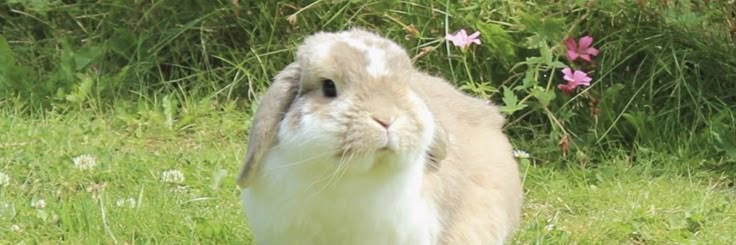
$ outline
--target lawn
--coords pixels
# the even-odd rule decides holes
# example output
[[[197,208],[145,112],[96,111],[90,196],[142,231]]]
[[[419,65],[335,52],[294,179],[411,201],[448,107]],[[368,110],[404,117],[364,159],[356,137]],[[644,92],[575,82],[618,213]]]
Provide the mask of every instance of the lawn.
[[[167,127],[164,114],[130,120],[125,112],[98,114],[86,112],[30,117],[6,110],[0,120],[0,171],[10,177],[0,188],[0,238],[11,243],[42,244],[60,241],[70,244],[209,243],[241,244],[250,242],[248,229],[239,202],[239,191],[233,182],[245,149],[245,129],[249,122],[247,114],[228,107],[194,118],[188,126],[177,130]],[[571,243],[592,244],[629,243],[670,244],[676,243],[727,244],[736,240],[736,195],[727,178],[716,173],[701,172],[695,173],[662,167],[670,161],[682,161],[697,165],[698,158],[686,159],[661,153],[652,153],[633,161],[627,152],[615,151],[604,157],[608,163],[604,167],[561,166],[560,161],[522,161],[526,201],[524,205],[524,221],[514,239],[514,243],[567,244]],[[86,154],[97,164],[77,165],[73,159]],[[184,178],[172,178],[164,171],[180,171]]]
[[[235,177],[245,153],[253,109],[274,75],[293,60],[296,45],[313,32],[343,30],[356,25],[379,33],[405,47],[416,68],[444,78],[463,91],[495,103],[509,120],[505,129],[515,147],[530,155],[519,159],[525,190],[523,221],[511,244],[736,244],[736,60],[736,6],[730,1],[598,1],[576,0],[548,1],[499,1],[489,0],[439,1],[411,0],[330,1],[122,0],[98,1],[0,0],[0,244],[167,244],[178,243],[251,244],[248,226],[241,209]],[[462,30],[479,35],[479,40],[460,48],[451,39]]]

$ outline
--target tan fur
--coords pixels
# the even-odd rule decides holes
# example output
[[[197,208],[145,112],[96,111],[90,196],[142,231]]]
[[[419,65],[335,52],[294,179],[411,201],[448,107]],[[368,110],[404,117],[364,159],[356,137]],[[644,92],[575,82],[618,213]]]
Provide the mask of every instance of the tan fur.
[[[299,85],[298,80],[300,69],[298,64],[295,62],[289,65],[280,72],[274,79],[274,81],[262,99],[254,117],[255,119],[251,127],[248,147],[245,159],[237,179],[237,184],[242,188],[249,186],[255,175],[260,169],[260,162],[266,150],[276,143],[276,130],[285,113],[289,108],[297,93]]]
[[[424,194],[433,197],[439,205],[443,213],[444,232],[441,240],[442,244],[485,244],[490,241],[500,241],[504,237],[496,237],[512,231],[519,224],[522,198],[522,191],[517,165],[511,154],[512,147],[501,130],[504,120],[496,108],[478,99],[472,98],[459,92],[441,79],[417,72],[411,81],[413,89],[419,92],[430,107],[437,120],[442,123],[450,138],[445,159],[439,163],[439,170],[426,173]]]
[[[373,154],[370,147],[377,143],[371,140],[382,133],[371,129],[375,123],[370,117],[388,121],[400,115],[416,122],[401,132],[399,150],[416,149],[410,142],[418,142],[417,135],[427,129],[434,129],[432,143],[426,150],[427,159],[421,190],[423,195],[433,201],[439,212],[441,226],[439,238],[440,244],[454,245],[503,243],[520,223],[522,189],[517,164],[511,153],[512,148],[502,129],[505,120],[496,107],[460,92],[443,79],[416,70],[405,51],[393,42],[361,29],[353,29],[339,34],[380,48],[391,63],[386,67],[388,75],[372,76],[366,68],[370,63],[370,55],[347,43],[341,42],[327,48],[318,48],[323,44],[338,39],[334,34],[318,33],[307,38],[297,52],[296,60],[277,76],[257,111],[250,137],[248,150],[238,182],[241,188],[247,188],[257,176],[264,153],[278,143],[276,137],[279,121],[284,120],[290,128],[297,129],[304,114],[317,115],[321,120],[335,122],[345,128],[340,136],[342,153],[353,151]],[[352,105],[340,112],[341,116],[334,116],[334,108],[328,107],[330,99],[323,97],[320,90],[323,79],[332,79],[341,95],[351,98]],[[434,128],[418,120],[419,116],[408,100],[409,91],[416,93],[427,106],[434,118]],[[292,108],[304,108],[298,112]]]

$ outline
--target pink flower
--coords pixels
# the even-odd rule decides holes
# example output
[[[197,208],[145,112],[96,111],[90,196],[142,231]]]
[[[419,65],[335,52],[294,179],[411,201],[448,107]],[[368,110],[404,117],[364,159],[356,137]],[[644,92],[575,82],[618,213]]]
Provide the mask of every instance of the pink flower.
[[[470,35],[467,35],[467,32],[463,29],[462,29],[454,35],[448,34],[447,34],[445,38],[450,41],[456,46],[461,48],[463,50],[467,48],[473,43],[477,44],[481,44],[481,42],[479,38],[480,32],[477,31]]]
[[[588,75],[588,74],[582,71],[574,70],[565,67],[562,71],[563,75],[563,79],[567,81],[567,84],[561,84],[557,87],[565,93],[570,94],[576,87],[581,86],[589,86],[592,79]]]
[[[565,79],[570,84],[577,84],[574,86],[580,85],[589,86],[591,80],[593,79],[588,76],[588,74],[582,71],[576,70],[572,70],[569,68],[565,68],[562,70],[563,76],[564,74],[563,79]]]
[[[593,43],[593,38],[589,36],[584,36],[576,43],[573,38],[567,38],[566,41],[567,53],[567,57],[570,61],[574,61],[579,57],[589,62],[591,61],[591,56],[596,56],[599,54],[599,50],[595,48],[591,47],[592,41]]]
[[[571,94],[575,89],[575,87],[570,85],[571,84],[560,84],[559,83],[558,88],[566,94]]]

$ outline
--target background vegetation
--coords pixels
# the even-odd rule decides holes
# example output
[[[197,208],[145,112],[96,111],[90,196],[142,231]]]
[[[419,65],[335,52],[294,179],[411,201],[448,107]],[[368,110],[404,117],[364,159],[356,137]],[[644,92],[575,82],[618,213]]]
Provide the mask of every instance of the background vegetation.
[[[122,0],[102,1],[8,0],[0,3],[0,239],[15,241],[59,241],[73,243],[205,242],[232,243],[249,241],[233,180],[244,150],[251,112],[272,76],[292,59],[295,46],[309,33],[359,26],[380,32],[405,46],[419,68],[446,78],[469,93],[492,100],[509,113],[508,132],[518,149],[526,150],[532,157],[520,159],[527,191],[524,224],[515,238],[518,243],[687,243],[727,243],[735,240],[736,133],[736,4],[732,1],[587,1],[583,0],[533,1],[472,0],[458,1],[326,1]],[[565,60],[565,39],[591,35],[600,53],[590,65]],[[560,69],[565,66],[583,67],[594,80],[568,96],[556,87],[564,82]],[[460,28],[481,32],[482,43],[463,52],[443,39]],[[98,163],[91,171],[75,167],[73,158],[90,153]],[[179,169],[185,178],[180,181],[163,179],[164,171]]]

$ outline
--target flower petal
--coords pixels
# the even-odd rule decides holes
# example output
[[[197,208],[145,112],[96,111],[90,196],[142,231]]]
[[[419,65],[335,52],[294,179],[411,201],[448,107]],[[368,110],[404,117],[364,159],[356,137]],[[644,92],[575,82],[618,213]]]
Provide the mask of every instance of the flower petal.
[[[588,76],[584,77],[586,78],[583,78],[579,84],[582,85],[589,86],[591,81],[592,81],[592,78]]]
[[[577,45],[575,41],[575,40],[570,37],[568,37],[565,42],[566,43],[566,47],[569,53],[571,50],[576,52],[577,50]]]
[[[563,79],[570,82],[574,81],[573,76],[574,78],[572,70],[569,68],[565,68],[563,69],[562,70],[563,75],[564,73]]]
[[[581,71],[574,71],[573,77],[575,81],[575,83],[580,84],[585,84],[586,86],[589,85],[589,82],[592,81],[592,77],[591,79],[585,72]]]
[[[461,46],[464,44],[464,40],[460,37],[459,38],[459,34],[453,35],[449,34],[444,38],[446,39],[452,43],[453,45],[457,46]]]
[[[561,91],[566,94],[570,94],[574,91],[575,87],[568,84],[559,84],[558,87]]]
[[[456,38],[455,36],[451,34],[447,34],[445,37],[445,39],[446,39],[453,42],[457,39]]]
[[[579,80],[587,76],[587,73],[583,72],[585,71],[574,70],[572,74],[573,74],[572,76],[575,80]]]
[[[567,52],[567,56],[568,60],[573,61],[577,59],[579,55],[575,50],[568,50]]]
[[[458,33],[457,35],[463,39],[467,39],[468,36],[466,31],[463,29],[461,29]]]
[[[580,39],[578,48],[581,50],[585,50],[591,47],[592,41],[593,43],[593,38],[590,36],[585,36]]]
[[[582,53],[584,54],[580,54],[580,57],[584,60],[590,62],[591,60],[591,58],[589,54]]]
[[[479,37],[480,33],[481,32],[477,31],[468,36],[468,39],[477,39]]]
[[[596,56],[599,54],[599,50],[595,48],[589,47],[591,48],[586,49],[584,52],[591,55]]]

